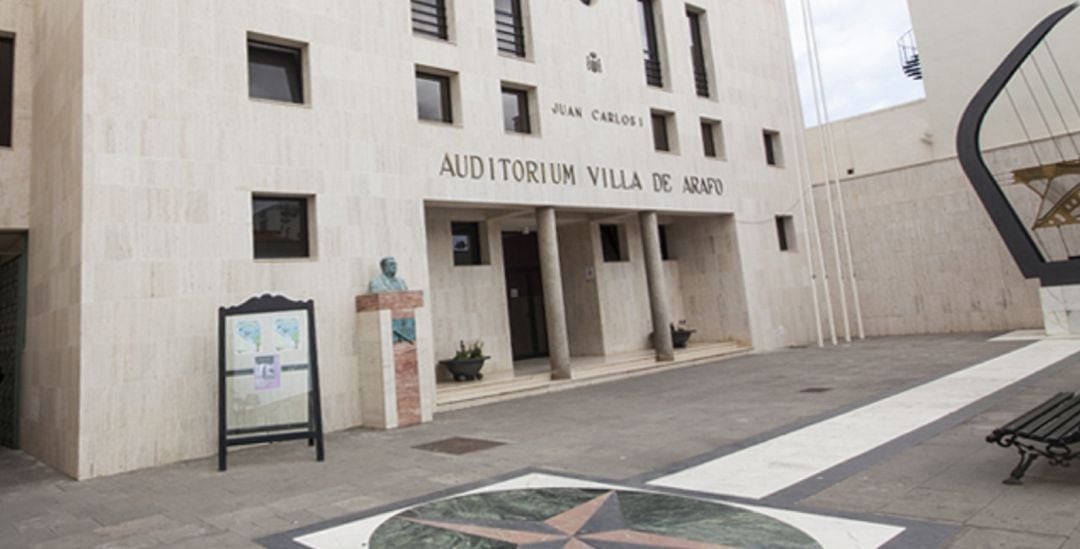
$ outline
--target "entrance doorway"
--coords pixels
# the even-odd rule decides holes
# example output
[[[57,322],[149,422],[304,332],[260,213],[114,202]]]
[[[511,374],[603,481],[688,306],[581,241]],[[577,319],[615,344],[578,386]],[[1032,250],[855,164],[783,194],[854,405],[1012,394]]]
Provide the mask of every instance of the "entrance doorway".
[[[535,233],[524,234],[506,232],[502,237],[511,337],[512,353],[515,361],[549,356],[548,348],[538,239]]]
[[[0,234],[0,445],[16,449],[19,444],[19,421],[20,373],[24,342],[26,260],[24,234]]]

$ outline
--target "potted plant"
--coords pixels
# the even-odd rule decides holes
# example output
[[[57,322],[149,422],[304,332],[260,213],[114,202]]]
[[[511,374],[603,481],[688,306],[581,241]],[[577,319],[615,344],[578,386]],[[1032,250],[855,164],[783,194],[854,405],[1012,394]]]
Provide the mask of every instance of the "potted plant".
[[[686,348],[691,335],[697,331],[695,330],[687,328],[687,322],[684,318],[677,323],[672,323],[670,327],[674,348]]]
[[[458,350],[453,359],[439,361],[446,366],[453,376],[455,381],[474,380],[480,380],[484,378],[480,371],[484,363],[490,357],[483,355],[483,345],[482,341],[477,340],[468,345],[464,341],[460,341]]]

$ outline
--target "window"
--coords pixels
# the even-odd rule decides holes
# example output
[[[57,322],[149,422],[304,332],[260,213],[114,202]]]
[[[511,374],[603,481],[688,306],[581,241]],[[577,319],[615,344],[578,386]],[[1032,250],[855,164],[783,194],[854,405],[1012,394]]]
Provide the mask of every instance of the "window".
[[[638,0],[643,46],[645,72],[647,84],[654,87],[663,87],[663,78],[662,65],[660,56],[657,23],[654,11],[654,0]]]
[[[779,133],[774,131],[765,130],[763,133],[766,161],[768,165],[778,167],[783,165],[783,159]]]
[[[504,86],[502,89],[502,99],[504,123],[504,129],[509,132],[528,134],[532,133],[529,105],[529,95],[528,91]]]
[[[690,27],[691,53],[696,92],[699,97],[710,97],[709,80],[706,61],[706,51],[702,29],[704,16],[703,12],[693,10],[688,8],[687,15]]]
[[[653,111],[651,115],[652,126],[654,145],[654,150],[662,152],[673,152],[674,148],[673,144],[671,126],[673,118],[671,114],[657,111]]]
[[[793,216],[776,216],[776,225],[780,251],[792,251],[795,249]]]
[[[454,258],[454,266],[482,265],[482,253],[480,224],[476,222],[453,222],[451,226],[452,232],[452,243]]]
[[[414,33],[430,36],[444,40],[448,40],[448,21],[446,4],[445,0],[411,0],[412,23]]]
[[[613,225],[605,224],[599,226],[603,256],[604,262],[619,262],[627,260],[623,251],[621,231],[619,225]]]
[[[298,197],[253,196],[253,228],[254,254],[256,259],[297,258],[310,258],[308,215],[308,198]]]
[[[725,148],[722,122],[703,118],[700,123],[701,129],[704,156],[710,158],[722,159],[726,158]]]
[[[304,103],[303,72],[303,53],[301,48],[279,45],[248,39],[249,97],[301,104]]]
[[[519,57],[526,57],[525,40],[525,32],[521,4],[521,0],[495,0],[495,17],[498,48],[500,52]]]
[[[658,227],[658,234],[662,260],[671,260],[672,258],[670,253],[668,244],[667,225],[661,224]]]
[[[416,78],[418,116],[420,120],[426,120],[452,124],[454,120],[451,98],[451,78],[447,76],[417,71]]]
[[[0,37],[0,147],[12,147],[13,119],[14,66],[14,39],[10,37]]]

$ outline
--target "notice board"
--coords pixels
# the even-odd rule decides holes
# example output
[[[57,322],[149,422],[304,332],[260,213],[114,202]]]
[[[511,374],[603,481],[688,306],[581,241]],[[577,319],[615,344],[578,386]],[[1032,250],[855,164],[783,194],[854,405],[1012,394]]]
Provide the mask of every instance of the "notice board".
[[[324,453],[314,307],[313,301],[297,302],[282,296],[265,295],[250,300],[239,306],[219,309],[219,470],[226,470],[228,446],[307,439],[316,449],[317,461],[324,461]]]

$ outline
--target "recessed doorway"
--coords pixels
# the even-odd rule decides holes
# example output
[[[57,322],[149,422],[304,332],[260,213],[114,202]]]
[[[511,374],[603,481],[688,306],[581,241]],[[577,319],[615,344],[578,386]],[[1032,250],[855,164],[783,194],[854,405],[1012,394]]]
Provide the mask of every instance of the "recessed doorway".
[[[506,232],[502,237],[506,282],[509,320],[511,331],[511,343],[514,361],[546,357],[549,353],[548,347],[538,239],[536,233]]]
[[[0,233],[0,446],[19,448],[20,373],[25,339],[26,267],[25,234]]]

